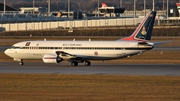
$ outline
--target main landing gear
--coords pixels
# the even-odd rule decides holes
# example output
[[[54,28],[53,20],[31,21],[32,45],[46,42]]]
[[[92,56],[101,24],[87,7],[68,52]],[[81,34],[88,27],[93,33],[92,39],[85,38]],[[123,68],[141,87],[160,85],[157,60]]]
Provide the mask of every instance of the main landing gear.
[[[84,65],[86,66],[90,66],[91,64],[91,62],[89,61],[84,61]],[[78,62],[76,61],[72,61],[71,64],[73,66],[78,66]],[[25,64],[24,63],[23,60],[20,60],[19,62],[19,66],[20,64],[21,66]]]
[[[89,61],[85,61],[84,64],[86,66],[90,66],[91,64],[91,62]]]
[[[89,61],[84,61],[84,65],[86,66],[90,66],[91,64],[91,62]],[[72,64],[70,65],[74,66],[78,66],[78,62],[76,61],[74,61],[70,63]]]
[[[78,62],[74,61],[70,63],[72,64],[70,65],[74,66],[78,66]]]

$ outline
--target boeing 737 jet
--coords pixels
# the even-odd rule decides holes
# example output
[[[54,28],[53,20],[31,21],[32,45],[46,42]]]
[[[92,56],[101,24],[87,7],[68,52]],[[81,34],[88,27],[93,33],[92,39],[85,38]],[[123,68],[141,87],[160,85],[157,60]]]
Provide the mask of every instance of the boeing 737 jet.
[[[24,65],[23,60],[28,59],[42,59],[44,63],[61,63],[62,61],[66,61],[70,62],[72,66],[78,66],[78,63],[84,63],[85,66],[90,66],[91,64],[90,60],[110,60],[128,57],[140,54],[153,48],[155,44],[160,44],[158,43],[154,43],[150,42],[152,32],[155,20],[156,12],[154,11],[150,11],[142,21],[137,28],[132,34],[131,36],[123,38],[118,40],[112,41],[60,41],[49,41],[45,40],[39,41],[25,41],[14,44],[13,46],[6,50],[5,49],[5,54],[12,58],[16,61],[20,61],[19,62],[20,65]]]

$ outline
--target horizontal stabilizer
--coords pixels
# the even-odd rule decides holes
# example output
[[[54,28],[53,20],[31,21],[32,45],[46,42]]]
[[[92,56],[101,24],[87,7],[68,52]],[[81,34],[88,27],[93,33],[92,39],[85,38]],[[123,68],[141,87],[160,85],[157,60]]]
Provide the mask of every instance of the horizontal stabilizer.
[[[167,41],[163,41],[159,42],[154,42],[154,45],[163,44],[165,43],[172,42],[171,40]]]

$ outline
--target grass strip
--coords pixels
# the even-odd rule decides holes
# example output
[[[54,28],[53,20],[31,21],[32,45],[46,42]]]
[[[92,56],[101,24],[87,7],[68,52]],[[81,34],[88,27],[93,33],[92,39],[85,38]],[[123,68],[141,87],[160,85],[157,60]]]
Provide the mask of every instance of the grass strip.
[[[180,97],[180,77],[166,76],[130,76],[108,75],[74,75],[52,74],[14,74],[0,74],[0,100],[5,101],[41,101],[87,101],[115,101],[119,100],[128,101],[179,101]]]

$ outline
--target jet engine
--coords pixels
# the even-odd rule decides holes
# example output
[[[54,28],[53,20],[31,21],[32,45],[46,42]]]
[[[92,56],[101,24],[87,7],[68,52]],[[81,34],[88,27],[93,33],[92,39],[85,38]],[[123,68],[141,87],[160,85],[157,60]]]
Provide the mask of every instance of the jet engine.
[[[43,62],[46,63],[58,63],[62,62],[63,59],[58,56],[59,55],[51,54],[45,54],[42,59],[43,59]]]

